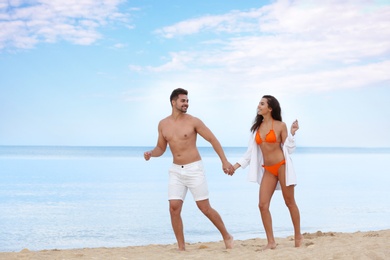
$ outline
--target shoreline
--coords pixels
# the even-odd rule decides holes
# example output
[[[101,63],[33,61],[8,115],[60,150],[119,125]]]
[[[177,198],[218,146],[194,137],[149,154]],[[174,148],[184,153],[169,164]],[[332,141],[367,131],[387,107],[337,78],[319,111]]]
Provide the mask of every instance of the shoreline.
[[[206,258],[215,259],[239,259],[260,257],[262,259],[390,259],[390,229],[384,230],[347,233],[341,232],[324,232],[318,231],[314,233],[303,233],[304,239],[301,248],[295,248],[292,236],[284,238],[276,238],[277,248],[273,250],[262,251],[261,249],[266,243],[266,239],[260,238],[256,238],[244,240],[235,240],[233,249],[225,250],[223,241],[213,242],[202,242],[187,244],[186,251],[182,252],[177,251],[176,244],[170,244],[164,245],[154,244],[142,246],[115,247],[111,248],[104,247],[94,248],[39,250],[41,251],[31,251],[26,248],[18,252],[0,252],[0,260],[5,259],[9,260],[18,259],[26,259],[30,260],[41,259],[157,259],[161,260],[176,259],[202,259]]]

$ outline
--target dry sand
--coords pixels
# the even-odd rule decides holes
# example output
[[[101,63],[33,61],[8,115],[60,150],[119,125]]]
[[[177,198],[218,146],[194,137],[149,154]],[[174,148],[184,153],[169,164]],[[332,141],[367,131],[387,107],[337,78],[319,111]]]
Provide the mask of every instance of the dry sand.
[[[160,260],[183,259],[288,259],[379,259],[390,259],[390,230],[348,233],[327,232],[305,233],[302,248],[295,248],[293,238],[291,237],[276,239],[278,245],[276,249],[263,251],[261,249],[266,243],[265,239],[236,240],[234,244],[234,248],[229,250],[225,250],[223,242],[214,242],[187,244],[185,252],[176,251],[176,244],[164,245],[131,246],[123,248],[91,248],[64,250],[52,250],[32,251],[25,249],[19,252],[0,252],[0,259],[5,259],[9,260],[18,259],[35,259],[39,260],[50,259],[139,259],[156,259]]]

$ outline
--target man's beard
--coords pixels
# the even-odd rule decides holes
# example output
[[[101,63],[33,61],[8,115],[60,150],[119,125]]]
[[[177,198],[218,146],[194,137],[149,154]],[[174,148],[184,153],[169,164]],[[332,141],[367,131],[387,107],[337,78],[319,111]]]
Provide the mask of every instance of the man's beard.
[[[183,107],[178,110],[183,113],[187,113],[188,107]]]

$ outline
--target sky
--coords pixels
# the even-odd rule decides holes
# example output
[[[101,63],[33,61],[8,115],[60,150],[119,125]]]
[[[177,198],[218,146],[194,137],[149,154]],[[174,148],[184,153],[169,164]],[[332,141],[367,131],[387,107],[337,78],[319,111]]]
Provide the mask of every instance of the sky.
[[[258,1],[217,0],[213,1],[151,0],[0,0],[0,145],[139,146],[155,146],[157,139],[157,125],[160,120],[171,114],[169,97],[173,89],[180,87],[188,90],[190,103],[188,113],[199,118],[212,130],[223,146],[246,146],[259,101],[263,95],[274,95],[281,104],[283,121],[289,126],[297,118],[301,127],[296,135],[298,147],[390,147],[390,0],[296,0]],[[210,145],[199,136],[198,146]]]

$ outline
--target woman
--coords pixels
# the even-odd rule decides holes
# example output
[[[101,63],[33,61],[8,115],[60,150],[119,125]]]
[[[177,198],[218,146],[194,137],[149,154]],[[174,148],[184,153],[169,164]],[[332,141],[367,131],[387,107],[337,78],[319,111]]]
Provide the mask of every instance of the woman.
[[[294,136],[299,127],[297,120],[293,122],[289,136],[286,125],[283,121],[282,123],[281,110],[278,100],[274,97],[269,95],[264,95],[258,105],[258,113],[251,128],[253,135],[249,143],[247,152],[244,155],[234,166],[235,171],[240,167],[244,168],[249,165],[249,169],[248,180],[260,183],[259,200],[259,207],[268,243],[263,249],[273,249],[277,247],[273,233],[272,220],[269,209],[271,199],[275,189],[281,189],[285,203],[289,210],[294,228],[295,247],[299,247],[303,240],[300,229],[300,213],[294,198],[294,187],[296,184],[296,177],[289,154],[293,152],[295,148],[295,143]]]

